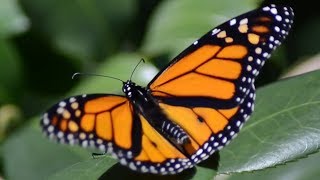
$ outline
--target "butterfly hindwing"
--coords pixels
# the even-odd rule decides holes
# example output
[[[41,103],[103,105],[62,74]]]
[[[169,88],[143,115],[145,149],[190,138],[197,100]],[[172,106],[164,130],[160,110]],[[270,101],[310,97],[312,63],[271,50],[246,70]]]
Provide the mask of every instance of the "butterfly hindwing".
[[[225,108],[218,109],[214,107],[194,107],[174,106],[162,103],[160,105],[171,120],[172,120],[185,130],[189,137],[192,143],[184,145],[184,149],[189,155],[192,162],[196,164],[208,158],[211,154],[220,149],[229,143],[237,134],[242,127],[245,121],[248,120],[254,108],[255,90],[254,86],[252,86],[249,91],[248,96],[246,96],[243,102],[237,106],[232,108]]]
[[[270,53],[278,46],[279,46],[287,34],[293,21],[293,10],[289,7],[271,5],[244,14],[234,18],[224,23],[210,31],[194,43],[180,54],[150,82],[148,86],[153,95],[157,97],[162,102],[173,105],[190,106],[209,106],[219,108],[230,108],[240,104],[248,93],[266,59],[270,57]]]

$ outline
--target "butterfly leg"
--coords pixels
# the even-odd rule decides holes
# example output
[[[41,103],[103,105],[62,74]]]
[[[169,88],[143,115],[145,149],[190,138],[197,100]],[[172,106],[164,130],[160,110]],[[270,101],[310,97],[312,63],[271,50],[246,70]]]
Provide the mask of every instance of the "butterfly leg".
[[[93,159],[96,159],[102,156],[106,155],[106,152],[101,152],[103,153],[93,153],[91,154]]]

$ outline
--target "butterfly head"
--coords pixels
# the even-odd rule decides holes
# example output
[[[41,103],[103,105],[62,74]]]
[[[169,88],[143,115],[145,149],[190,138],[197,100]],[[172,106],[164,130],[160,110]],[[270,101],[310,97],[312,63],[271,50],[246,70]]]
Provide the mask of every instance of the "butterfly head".
[[[123,91],[129,99],[130,98],[131,98],[133,94],[135,91],[134,89],[136,89],[136,84],[130,80],[129,80],[125,82],[123,82],[122,92]]]

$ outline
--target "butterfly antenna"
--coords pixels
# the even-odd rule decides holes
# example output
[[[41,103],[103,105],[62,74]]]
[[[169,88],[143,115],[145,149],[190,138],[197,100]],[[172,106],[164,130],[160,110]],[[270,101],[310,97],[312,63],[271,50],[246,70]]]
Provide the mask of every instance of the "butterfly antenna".
[[[116,78],[111,76],[96,74],[88,73],[84,73],[76,72],[78,73],[74,73],[72,76],[72,79],[75,79],[75,77],[81,75],[90,76],[94,76],[105,77],[121,81],[121,82],[126,83],[124,81],[118,78]]]
[[[145,63],[145,61],[142,57],[141,59],[135,67],[132,72],[130,78],[130,82],[131,80],[133,75],[136,69],[139,65],[141,62]]]

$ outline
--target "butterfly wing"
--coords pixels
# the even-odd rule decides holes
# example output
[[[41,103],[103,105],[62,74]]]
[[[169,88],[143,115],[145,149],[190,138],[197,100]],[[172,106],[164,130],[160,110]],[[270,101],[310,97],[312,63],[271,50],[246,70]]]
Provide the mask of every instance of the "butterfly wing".
[[[41,125],[45,134],[61,143],[74,144],[79,144],[84,147],[92,146],[93,147],[97,147],[103,151],[113,152],[119,154],[123,154],[127,153],[132,154],[138,154],[141,147],[141,124],[138,116],[132,113],[132,108],[128,100],[124,97],[115,95],[97,94],[92,94],[90,95],[86,95],[71,97],[67,99],[63,100],[52,107],[45,113],[41,121]]]
[[[248,96],[245,97],[242,103],[232,108],[227,108],[229,109],[201,106],[192,107],[171,105],[159,102],[160,106],[168,116],[170,120],[174,121],[177,124],[187,133],[191,142],[183,145],[183,149],[188,153],[191,163],[196,164],[206,159],[217,150],[219,150],[229,143],[237,134],[242,127],[245,121],[249,119],[250,115],[254,109],[255,91],[254,86],[252,86],[249,91]]]
[[[237,133],[242,126],[243,122],[248,119],[253,110],[255,93],[254,82],[258,74],[266,59],[270,57],[270,53],[281,44],[291,27],[293,20],[293,10],[289,7],[270,5],[244,14],[234,18],[224,23],[210,31],[177,56],[174,60],[153,79],[148,86],[149,90],[169,117],[189,134],[192,143],[183,146],[191,157],[191,160],[195,163],[207,158],[210,154],[226,145]]]
[[[270,53],[283,41],[289,30],[293,21],[293,12],[290,7],[286,7],[271,5],[244,14],[234,18],[224,23],[210,31],[194,43],[180,54],[149,83],[148,87],[151,91],[153,95],[163,102],[174,105],[193,106],[205,106],[221,108],[231,108],[240,104],[244,99],[248,93],[266,59],[270,57]]]
[[[105,94],[91,94],[86,95],[71,97],[56,104],[47,111],[42,117],[41,124],[44,133],[52,139],[54,139],[61,143],[74,144],[78,144],[84,147],[88,147],[99,148],[101,151],[111,153],[115,158],[119,159],[120,163],[134,170],[142,172],[160,173],[164,174],[169,173],[176,173],[193,166],[189,159],[188,159],[153,128],[143,116],[136,114],[128,99],[122,96]]]

